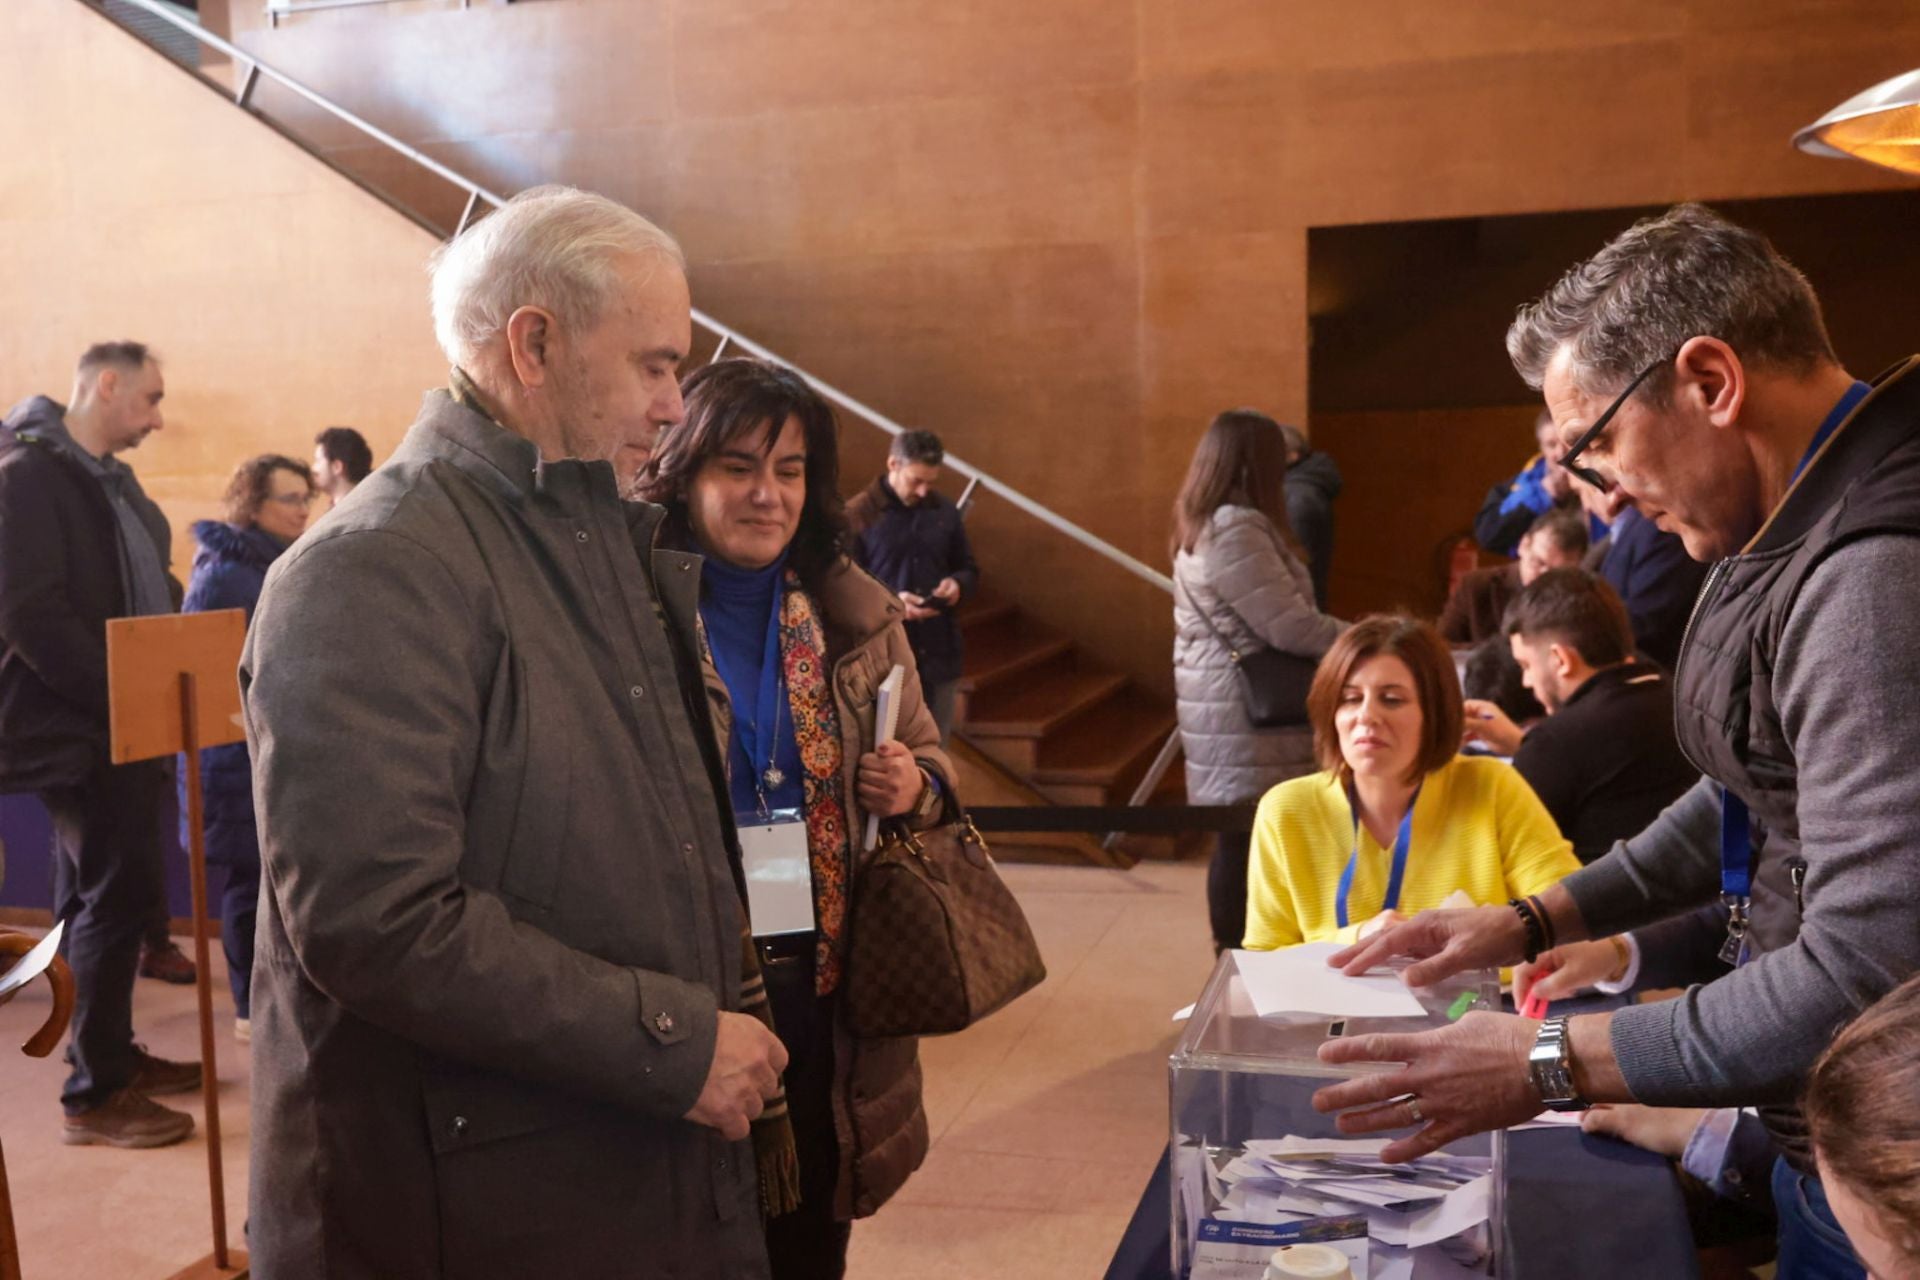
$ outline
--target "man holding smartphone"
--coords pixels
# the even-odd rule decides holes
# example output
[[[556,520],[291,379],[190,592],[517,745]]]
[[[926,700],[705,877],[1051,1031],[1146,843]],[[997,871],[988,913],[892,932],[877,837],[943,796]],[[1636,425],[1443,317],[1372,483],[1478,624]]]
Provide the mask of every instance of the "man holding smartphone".
[[[909,430],[894,437],[885,472],[846,505],[854,540],[851,550],[855,561],[898,594],[908,610],[906,628],[925,695],[945,743],[951,729],[961,671],[962,637],[953,609],[978,588],[978,573],[959,508],[935,490],[945,457],[941,439],[929,431]]]

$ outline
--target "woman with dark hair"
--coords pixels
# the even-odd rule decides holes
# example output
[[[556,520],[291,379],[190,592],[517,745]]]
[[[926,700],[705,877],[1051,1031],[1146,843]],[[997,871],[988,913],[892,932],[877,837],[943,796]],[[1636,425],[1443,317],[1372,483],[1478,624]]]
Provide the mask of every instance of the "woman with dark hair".
[[[309,467],[291,457],[268,454],[249,459],[237,468],[225,493],[225,520],[196,522],[191,528],[198,545],[181,612],[190,613],[241,608],[251,622],[268,567],[305,529],[314,493]],[[246,742],[204,749],[201,754],[207,863],[225,868],[226,878],[221,904],[222,940],[236,1012],[235,1037],[249,1040],[251,976],[261,860],[253,803],[252,771]]]
[[[1251,722],[1232,654],[1270,648],[1316,661],[1346,625],[1318,610],[1311,575],[1289,528],[1285,498],[1287,445],[1280,424],[1255,410],[1239,409],[1219,414],[1206,428],[1174,507],[1173,564],[1177,714],[1185,757],[1189,803],[1200,805],[1249,805],[1276,784],[1313,769],[1312,736],[1305,728],[1257,729]],[[1216,948],[1238,948],[1246,924],[1248,833],[1222,832],[1208,874],[1209,916]]]
[[[1374,615],[1363,619],[1334,643],[1322,661],[1309,692],[1308,709],[1320,772],[1275,786],[1259,805],[1253,837],[1245,946],[1258,950],[1322,940],[1354,941],[1382,925],[1440,905],[1457,891],[1481,906],[1536,895],[1580,867],[1569,844],[1524,779],[1502,760],[1458,756],[1465,715],[1451,652],[1434,626],[1404,615]]]
[[[775,1280],[842,1276],[851,1218],[871,1215],[919,1165],[929,1143],[914,1039],[854,1040],[841,1017],[842,967],[847,945],[847,901],[869,815],[925,827],[938,819],[953,795],[952,772],[918,682],[899,599],[847,559],[838,478],[837,428],[828,405],[796,373],[758,360],[730,359],[706,366],[684,382],[685,419],[663,432],[639,481],[639,496],[667,507],[662,542],[704,555],[700,603],[704,674],[747,870],[755,950],[777,1034],[790,1054],[784,1082],[798,1164],[798,1208],[763,1183],[769,1253]],[[876,695],[894,665],[904,668],[894,740],[876,745]],[[803,887],[782,897],[779,883]]]

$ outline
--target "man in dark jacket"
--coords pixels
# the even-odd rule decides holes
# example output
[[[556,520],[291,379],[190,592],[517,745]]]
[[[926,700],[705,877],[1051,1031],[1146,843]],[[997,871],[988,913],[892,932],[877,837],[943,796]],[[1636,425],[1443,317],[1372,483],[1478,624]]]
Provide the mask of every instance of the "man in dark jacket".
[[[70,408],[41,395],[16,406],[0,428],[0,789],[38,793],[50,813],[56,837],[54,912],[67,923],[67,952],[77,990],[63,1099],[66,1143],[143,1147],[176,1143],[192,1131],[192,1117],[152,1102],[150,1094],[192,1091],[201,1083],[198,1063],[172,1063],[147,1054],[133,1040],[131,996],[144,935],[164,903],[162,814],[168,775],[162,762],[110,763],[105,624],[110,618],[171,612],[179,594],[168,571],[170,534],[165,518],[117,455],[162,427],[163,376],[152,354],[140,343],[118,342],[92,346],[78,362]]]
[[[1475,646],[1488,639],[1504,636],[1502,629],[1506,608],[1522,588],[1550,569],[1578,566],[1588,551],[1588,524],[1580,512],[1556,507],[1537,517],[1519,542],[1515,562],[1476,569],[1463,576],[1450,597],[1437,624],[1444,638],[1453,646]]]
[[[1638,649],[1671,671],[1676,664],[1687,622],[1708,568],[1690,557],[1677,534],[1661,529],[1632,506],[1624,506],[1613,519],[1595,571],[1615,589],[1627,609]]]
[[[1326,452],[1314,450],[1303,430],[1291,424],[1280,424],[1288,453],[1286,474],[1283,487],[1288,520],[1307,557],[1317,607],[1324,612],[1327,605],[1327,584],[1333,550],[1335,526],[1333,504],[1343,491],[1343,478],[1334,460]]]
[[[1583,864],[1595,860],[1618,842],[1640,832],[1700,778],[1675,742],[1671,680],[1658,667],[1634,660],[1634,642],[1624,605],[1604,581],[1576,567],[1542,573],[1509,604],[1504,622],[1506,638],[1525,681],[1547,712],[1547,718],[1522,731],[1491,705],[1469,701],[1466,710],[1469,734],[1508,756],[1542,800]]]
[[[698,557],[653,549],[661,511],[619,498],[666,425],[683,413],[676,372],[691,343],[688,292],[679,247],[658,228],[605,198],[553,186],[524,191],[441,250],[431,281],[436,332],[454,365],[450,391],[432,391],[397,453],[272,565],[240,667],[263,861],[252,997],[253,1131],[250,1240],[255,1269],[278,1280],[509,1280],[550,1275],[764,1280],[768,1273],[758,1190],[759,1140],[777,1156],[784,1128],[751,1130],[787,1059],[771,1029],[746,1009],[743,884],[698,662]]]
[[[331,426],[320,432],[315,439],[315,449],[312,464],[312,477],[315,488],[327,496],[331,505],[336,505],[372,472],[373,452],[362,434],[350,426]]]
[[[885,473],[846,504],[856,562],[898,594],[907,608],[906,629],[928,705],[945,740],[951,730],[962,667],[962,637],[954,609],[977,589],[978,573],[965,530],[963,512],[934,489],[945,458],[940,438],[929,431],[910,430],[893,437]]]
[[[1517,1122],[1546,1104],[1572,1110],[1596,1101],[1758,1109],[1783,1156],[1773,1173],[1781,1280],[1864,1275],[1833,1216],[1797,1103],[1809,1069],[1840,1027],[1919,969],[1920,964],[1920,651],[1908,640],[1920,608],[1920,359],[1908,358],[1870,384],[1855,379],[1835,357],[1811,286],[1763,237],[1690,204],[1631,227],[1519,314],[1507,339],[1516,366],[1545,396],[1570,446],[1565,462],[1681,538],[1692,558],[1714,562],[1682,644],[1674,690],[1678,743],[1706,777],[1639,834],[1527,904],[1426,914],[1381,934],[1343,962],[1355,970],[1396,952],[1433,957],[1404,971],[1408,983],[1428,984],[1460,969],[1523,961],[1536,947],[1629,931],[1721,899],[1732,907],[1721,952],[1734,967],[1674,999],[1540,1022],[1475,1013],[1447,1030],[1410,1036],[1329,1042],[1327,1060],[1406,1061],[1408,1069],[1324,1091],[1317,1104],[1336,1109],[1409,1093],[1418,1099],[1343,1120],[1349,1133],[1425,1121],[1423,1135],[1387,1148],[1397,1158],[1431,1148],[1435,1134],[1455,1136]]]

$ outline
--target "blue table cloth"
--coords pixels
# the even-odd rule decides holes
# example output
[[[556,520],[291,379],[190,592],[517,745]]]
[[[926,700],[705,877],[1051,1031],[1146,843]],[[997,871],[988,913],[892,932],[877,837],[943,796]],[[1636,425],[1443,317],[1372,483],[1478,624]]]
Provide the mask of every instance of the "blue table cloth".
[[[1505,1275],[1511,1280],[1623,1280],[1627,1277],[1697,1280],[1699,1273],[1680,1187],[1668,1160],[1628,1144],[1569,1128],[1529,1130],[1509,1134]],[[1169,1167],[1163,1154],[1106,1273],[1107,1280],[1171,1280]]]

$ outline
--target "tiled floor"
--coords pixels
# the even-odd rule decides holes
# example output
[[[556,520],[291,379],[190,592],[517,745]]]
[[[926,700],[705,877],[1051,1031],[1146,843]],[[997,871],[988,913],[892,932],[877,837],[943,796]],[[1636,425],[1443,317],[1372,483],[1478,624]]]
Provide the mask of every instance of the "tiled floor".
[[[933,1147],[925,1165],[890,1205],[854,1228],[850,1272],[854,1280],[881,1280],[934,1274],[959,1280],[1066,1280],[1101,1276],[1166,1139],[1166,1062],[1177,1032],[1169,1016],[1196,996],[1212,963],[1204,900],[1204,864],[1143,864],[1128,872],[1016,865],[1005,869],[1036,930],[1050,970],[1047,983],[1014,1006],[967,1033],[922,1044]]]
[[[1175,1035],[1169,1014],[1195,997],[1210,964],[1203,893],[1204,867],[1147,863],[1129,872],[1043,866],[1004,868],[1036,928],[1051,974],[1044,986],[974,1030],[925,1044],[923,1055],[934,1146],[926,1164],[892,1203],[853,1231],[852,1280],[890,1280],[935,1274],[955,1280],[1070,1280],[1101,1275],[1165,1139],[1165,1061]],[[159,1151],[127,1152],[59,1145],[59,1056],[37,1062],[13,1052],[46,1012],[44,982],[0,1012],[0,1139],[5,1145],[25,1276],[163,1277],[210,1252],[204,1136]],[[245,1050],[231,1039],[230,1005],[220,976],[215,997],[230,1230],[237,1241],[245,1201],[248,1083]],[[137,993],[136,1025],[150,1049],[170,1058],[198,1054],[193,991],[142,980]],[[171,1100],[200,1115],[198,1096]]]
[[[158,1150],[130,1151],[61,1145],[59,1091],[67,1070],[59,1052],[39,1061],[19,1054],[16,1047],[42,1023],[49,1004],[47,983],[39,981],[0,1011],[0,1125],[25,1280],[58,1275],[92,1280],[161,1280],[212,1252],[212,1237],[203,1108],[198,1093],[160,1100],[196,1116],[196,1133],[186,1142]],[[248,1077],[246,1048],[232,1039],[232,1008],[218,946],[214,946],[214,1005],[229,1239],[237,1244],[245,1212]],[[200,1055],[195,990],[142,979],[136,983],[135,1032],[151,1051],[169,1059],[197,1059]]]

